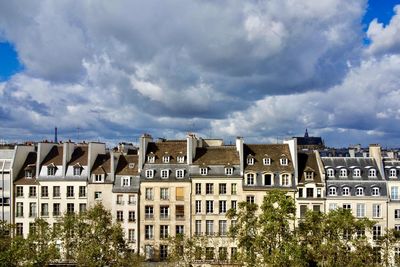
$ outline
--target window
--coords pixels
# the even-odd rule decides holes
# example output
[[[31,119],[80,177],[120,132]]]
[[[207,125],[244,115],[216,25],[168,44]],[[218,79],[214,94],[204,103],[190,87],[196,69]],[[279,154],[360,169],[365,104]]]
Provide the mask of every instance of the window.
[[[304,218],[307,210],[307,205],[300,205],[300,218]]]
[[[271,159],[269,158],[263,158],[263,165],[270,165],[271,163]]]
[[[146,178],[153,178],[154,171],[152,170],[146,170],[145,174],[146,176]]]
[[[214,221],[212,220],[206,220],[206,235],[213,235],[214,232],[213,227]]]
[[[165,179],[169,177],[169,170],[161,170],[161,178]]]
[[[327,175],[329,178],[333,178],[334,176],[334,169],[331,168],[327,170]]]
[[[391,199],[396,200],[400,199],[399,198],[398,191],[398,187],[396,186],[392,186],[391,189]]]
[[[306,172],[305,173],[305,180],[313,180],[314,173],[310,171]]]
[[[52,166],[48,166],[47,169],[47,175],[50,176],[54,176],[56,172],[56,167]]]
[[[95,191],[94,194],[94,199],[97,200],[101,200],[102,198],[102,192],[100,191]]]
[[[231,203],[231,208],[236,210],[237,206],[237,201],[236,200],[232,200]]]
[[[202,231],[201,233],[201,220],[196,220],[195,223],[195,235],[201,235]]]
[[[361,227],[357,227],[356,230],[357,238],[365,237],[365,228]]]
[[[353,172],[353,177],[361,177],[361,173],[360,169],[354,169]]]
[[[145,208],[145,219],[153,219],[154,215],[154,210],[152,205],[146,205]]]
[[[343,209],[351,209],[351,204],[344,204],[342,205]]]
[[[128,229],[128,242],[135,242],[135,229]]]
[[[206,183],[206,194],[213,194],[213,183]]]
[[[170,161],[170,156],[163,156],[163,163],[169,163]]]
[[[184,188],[182,187],[176,187],[176,200],[179,201],[183,201],[184,199]]]
[[[131,205],[135,205],[136,204],[135,197],[134,195],[129,195],[128,200],[128,204]]]
[[[25,216],[23,214],[23,203],[21,202],[17,202],[16,205],[16,217],[21,217]]]
[[[195,186],[195,194],[197,195],[201,195],[201,183],[196,183]]]
[[[236,261],[238,256],[237,255],[237,247],[231,247],[231,260]]]
[[[160,219],[166,220],[164,219],[169,219],[170,214],[169,210],[169,206],[167,205],[162,205],[164,206],[160,206]]]
[[[373,178],[377,177],[376,176],[376,170],[374,169],[370,169],[368,173],[368,177]]]
[[[250,203],[254,204],[255,202],[255,197],[253,196],[246,196],[246,200],[249,204]]]
[[[289,165],[288,164],[288,159],[286,158],[281,158],[280,161],[280,165],[285,166]]]
[[[359,202],[356,206],[356,217],[360,218],[365,217],[365,204],[361,204]]]
[[[317,188],[317,198],[323,197],[322,196],[322,192],[321,188]]]
[[[298,188],[299,196],[299,198],[303,198],[303,188]]]
[[[168,246],[166,245],[160,245],[160,260],[162,261],[167,260],[168,256]]]
[[[184,205],[177,205],[175,206],[176,218],[178,220],[183,220],[185,217],[185,212]]]
[[[390,169],[389,176],[389,178],[397,178],[397,170],[395,169]]]
[[[177,159],[178,163],[184,163],[185,160],[185,156],[178,156]]]
[[[164,239],[168,238],[169,234],[169,226],[167,225],[160,225],[160,239]]]
[[[30,170],[25,170],[25,177],[28,178],[32,178],[32,171]]]
[[[248,173],[246,176],[246,184],[249,185],[254,185],[255,183],[254,176],[256,176],[252,173]]]
[[[153,188],[145,188],[145,200],[153,200]]]
[[[226,189],[227,187],[225,183],[221,183],[223,184],[219,184],[219,194],[221,195],[225,195],[227,191]]]
[[[226,213],[227,208],[226,207],[226,200],[220,200],[219,203],[219,213],[222,214]]]
[[[74,187],[72,186],[67,186],[67,195],[65,196],[70,197],[74,197]]]
[[[330,203],[329,206],[329,211],[337,209],[337,204],[335,203]]]
[[[201,214],[201,200],[196,200],[195,203],[195,210],[196,214]]]
[[[17,186],[16,189],[16,197],[23,197],[23,187],[21,186]]]
[[[380,191],[379,187],[373,187],[372,190],[372,196],[379,196],[380,195]]]
[[[290,176],[287,174],[283,174],[281,177],[281,185],[284,186],[290,186]]]
[[[394,212],[394,218],[396,219],[400,219],[400,209],[395,209]]]
[[[116,216],[116,220],[119,222],[123,222],[123,211],[117,211]]]
[[[307,198],[313,198],[314,196],[314,189],[312,188],[306,188],[306,192]]]
[[[154,237],[154,226],[152,225],[145,225],[145,239],[148,240],[152,240]]]
[[[130,179],[131,181],[130,177],[122,177],[121,182],[121,186],[124,187],[129,187],[130,185]]]
[[[227,221],[225,220],[219,220],[219,235],[222,236],[226,236],[227,234]]]
[[[356,190],[356,196],[363,196],[364,194],[364,188],[362,187],[357,187]]]
[[[74,166],[73,171],[74,176],[78,176],[81,175],[81,167],[75,167]]]
[[[380,238],[381,234],[381,227],[380,225],[377,225],[373,226],[372,233],[373,231],[373,240],[378,240]]]
[[[169,188],[160,188],[160,199],[163,200],[169,200]]]
[[[79,197],[86,197],[86,187],[84,186],[79,186]]]
[[[347,177],[347,169],[340,169],[339,177],[343,178],[346,177]]]
[[[379,204],[373,204],[373,218],[380,218],[381,216],[381,205]]]
[[[176,225],[176,232],[174,232],[178,235],[183,235],[184,233],[184,225]]]
[[[178,179],[181,178],[179,179],[184,178],[184,170],[176,170],[176,176]]]
[[[49,216],[48,205],[48,203],[42,203],[41,206],[41,216]]]
[[[265,174],[263,175],[264,181],[264,185],[267,186],[272,186],[273,182],[272,184],[272,174]]]
[[[30,186],[29,189],[29,197],[36,197],[36,187],[34,186]]]
[[[250,165],[254,165],[254,158],[252,157],[248,157],[247,160],[247,164]]]
[[[228,175],[232,175],[233,173],[233,168],[229,167],[230,168],[225,168],[225,174]]]
[[[329,195],[332,196],[336,196],[337,194],[337,188],[332,186],[330,187],[329,188]]]
[[[395,247],[394,250],[394,262],[397,267],[400,263],[400,247]]]
[[[342,196],[349,196],[350,194],[350,188],[348,187],[343,187],[342,190]]]
[[[97,182],[103,182],[103,175],[101,174],[94,174],[94,181]]]
[[[154,163],[155,161],[155,156],[153,155],[151,155],[147,157],[148,161],[148,163]]]
[[[60,216],[60,203],[53,203],[53,216]]]
[[[67,213],[74,213],[74,203],[67,203]]]
[[[213,200],[206,200],[206,213],[213,213],[214,204]]]
[[[213,260],[214,260],[214,247],[206,247],[206,252],[205,259],[210,261]]]
[[[21,223],[16,223],[16,235],[21,236],[23,235],[23,224]]]
[[[236,183],[232,183],[231,186],[231,195],[236,195],[237,193],[237,184]]]
[[[136,221],[135,212],[136,211],[129,211],[128,214],[128,221],[130,222],[134,222]]]
[[[200,168],[200,174],[203,175],[207,175],[207,173],[208,169],[206,168]]]
[[[42,186],[41,189],[41,197],[46,197],[47,199],[48,195],[48,186]]]
[[[87,209],[86,204],[87,203],[80,203],[79,206],[79,212],[80,214],[85,213]]]
[[[394,227],[395,232],[396,231],[400,231],[400,224],[396,224]]]

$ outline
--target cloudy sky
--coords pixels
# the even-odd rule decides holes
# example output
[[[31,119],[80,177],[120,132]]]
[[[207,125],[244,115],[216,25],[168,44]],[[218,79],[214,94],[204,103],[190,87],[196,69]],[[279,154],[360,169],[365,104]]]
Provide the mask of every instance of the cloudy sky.
[[[49,1],[0,1],[0,139],[11,141],[53,139],[53,127],[58,126],[61,139],[105,141],[109,143],[121,141],[135,141],[145,131],[155,137],[182,138],[190,131],[204,137],[217,137],[231,140],[236,136],[244,136],[247,142],[271,142],[292,136],[303,135],[306,127],[313,136],[322,136],[329,146],[345,146],[356,143],[367,145],[371,143],[400,147],[400,5],[400,1],[332,0],[313,0],[195,1],[181,0],[159,1]]]

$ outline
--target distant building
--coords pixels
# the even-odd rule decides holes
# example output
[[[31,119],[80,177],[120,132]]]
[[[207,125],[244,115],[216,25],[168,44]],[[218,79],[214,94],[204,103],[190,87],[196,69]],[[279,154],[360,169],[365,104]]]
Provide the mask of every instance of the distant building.
[[[299,151],[304,150],[321,150],[325,148],[324,142],[323,141],[321,137],[310,137],[308,133],[308,129],[306,129],[304,136],[305,137],[292,137],[297,139],[297,146]]]

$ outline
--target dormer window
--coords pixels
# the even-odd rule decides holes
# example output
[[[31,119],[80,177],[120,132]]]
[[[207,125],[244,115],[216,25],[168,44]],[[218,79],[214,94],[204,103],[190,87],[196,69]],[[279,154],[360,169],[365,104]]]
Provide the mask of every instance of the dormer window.
[[[331,168],[327,170],[327,175],[329,178],[333,178],[335,174],[334,173],[334,169]]]
[[[353,177],[361,177],[361,173],[360,169],[354,169],[353,172]]]
[[[271,165],[271,159],[269,158],[263,158],[263,165]]]
[[[226,167],[225,170],[225,174],[228,175],[232,175],[233,173],[233,168],[231,167]]]
[[[122,177],[121,182],[121,186],[125,187],[129,187],[130,185],[130,177]]]
[[[201,167],[203,168],[200,168],[200,174],[203,175],[207,175],[208,171],[209,170],[205,167]]]
[[[25,170],[25,177],[28,178],[32,178],[32,171],[30,170]]]
[[[128,168],[133,169],[135,167],[135,163],[129,163]]]
[[[395,169],[390,169],[389,176],[389,178],[397,178],[397,170]]]
[[[169,170],[161,170],[161,178],[165,179],[169,177]]]
[[[94,182],[103,182],[103,175],[101,174],[94,174]]]
[[[73,172],[74,176],[78,176],[81,175],[81,167],[77,166],[76,165],[73,169]]]
[[[368,173],[368,177],[373,178],[377,177],[376,176],[376,170],[374,169],[370,169]]]
[[[163,163],[169,163],[170,161],[170,156],[163,156]]]
[[[155,156],[154,155],[150,155],[147,157],[148,163],[154,163],[155,161]]]
[[[146,170],[145,174],[146,178],[153,178],[154,172],[154,170]]]
[[[248,157],[247,160],[247,164],[250,165],[254,165],[254,158],[252,157]]]
[[[373,187],[372,190],[372,196],[380,196],[380,188],[378,187]]]
[[[349,196],[350,194],[350,188],[348,187],[343,187],[342,190],[342,196]]]
[[[305,180],[313,180],[314,176],[314,172],[310,171],[306,171],[308,172],[305,172]]]
[[[343,169],[345,168],[341,169],[340,168],[339,177],[345,178],[343,177],[347,177],[347,169]]]
[[[176,170],[176,178],[180,179],[184,178],[184,170]]]
[[[54,166],[48,166],[47,171],[48,176],[54,176],[56,172],[56,167]]]
[[[289,174],[282,174],[281,177],[281,186],[289,186],[291,185],[290,176]]]
[[[184,163],[185,161],[185,156],[178,156],[177,158],[177,162],[180,163]]]
[[[246,176],[246,185],[255,185],[255,175],[252,173],[248,173]]]
[[[289,165],[288,164],[288,159],[286,158],[281,158],[280,161],[280,165],[285,166]]]
[[[356,196],[363,196],[364,194],[364,188],[362,187],[357,187],[356,190]]]
[[[333,186],[331,186],[330,188],[329,186],[329,191],[328,192],[330,196],[336,196],[337,194],[337,188]]]

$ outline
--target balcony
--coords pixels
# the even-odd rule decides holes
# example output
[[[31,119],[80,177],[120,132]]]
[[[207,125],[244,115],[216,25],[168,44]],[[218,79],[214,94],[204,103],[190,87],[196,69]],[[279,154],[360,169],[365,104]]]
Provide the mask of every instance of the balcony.
[[[168,214],[160,214],[160,220],[169,220],[170,219],[170,215]]]
[[[154,214],[145,214],[145,220],[153,220],[154,218]]]

